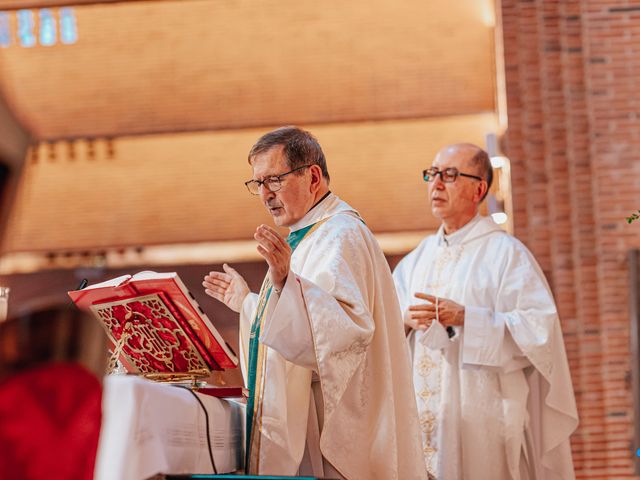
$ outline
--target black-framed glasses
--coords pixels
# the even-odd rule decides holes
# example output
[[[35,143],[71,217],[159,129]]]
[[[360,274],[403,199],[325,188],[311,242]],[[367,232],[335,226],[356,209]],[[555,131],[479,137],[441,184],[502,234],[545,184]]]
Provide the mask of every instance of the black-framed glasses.
[[[451,183],[455,182],[458,176],[468,177],[476,180],[483,181],[484,179],[478,176],[459,172],[457,168],[453,167],[447,168],[443,170],[440,170],[436,167],[430,167],[430,168],[423,170],[423,178],[425,182],[433,182],[439,174],[442,182],[447,183]]]
[[[293,169],[287,172],[277,175],[268,177],[263,180],[252,180],[245,182],[245,185],[251,194],[256,195],[260,194],[260,186],[263,186],[271,192],[279,191],[282,187],[282,179],[286,176],[301,169],[306,168],[312,166],[312,164],[308,164]]]

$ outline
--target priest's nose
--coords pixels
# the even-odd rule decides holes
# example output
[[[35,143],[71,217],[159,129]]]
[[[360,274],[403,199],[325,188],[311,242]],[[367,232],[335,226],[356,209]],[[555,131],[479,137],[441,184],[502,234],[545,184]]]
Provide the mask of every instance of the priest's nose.
[[[260,197],[263,201],[264,202],[273,198],[276,196],[275,193],[270,190],[264,185],[260,185],[260,189],[259,193]]]

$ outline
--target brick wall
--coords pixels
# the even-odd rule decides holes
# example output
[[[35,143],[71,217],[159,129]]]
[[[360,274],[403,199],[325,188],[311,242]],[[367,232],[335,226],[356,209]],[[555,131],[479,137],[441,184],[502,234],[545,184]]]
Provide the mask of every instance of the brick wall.
[[[630,363],[627,250],[640,247],[640,224],[626,225],[625,216],[640,208],[640,4],[622,1],[567,0],[562,2],[502,0],[502,10],[509,126],[504,147],[512,162],[512,170],[516,235],[525,241],[538,258],[554,290],[561,316],[581,421],[572,442],[577,478],[633,478],[636,445],[633,445],[633,402],[628,380],[631,370],[639,367]]]

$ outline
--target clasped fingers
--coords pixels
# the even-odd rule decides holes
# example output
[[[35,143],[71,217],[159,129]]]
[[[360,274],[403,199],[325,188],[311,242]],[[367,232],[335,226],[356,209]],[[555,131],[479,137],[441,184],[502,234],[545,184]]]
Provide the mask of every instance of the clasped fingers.
[[[417,304],[409,306],[409,313],[411,317],[416,320],[428,320],[432,321],[437,318],[439,322],[446,326],[459,326],[464,324],[464,316],[465,310],[463,306],[449,299],[437,297],[426,293],[417,292],[414,297],[424,300],[430,303]]]

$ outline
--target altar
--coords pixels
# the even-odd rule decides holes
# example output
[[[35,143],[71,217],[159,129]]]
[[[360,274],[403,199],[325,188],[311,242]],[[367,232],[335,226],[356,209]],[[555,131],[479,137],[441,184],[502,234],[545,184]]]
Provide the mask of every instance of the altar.
[[[103,415],[94,476],[95,480],[144,480],[159,474],[218,473],[234,472],[243,469],[245,405],[233,399],[222,399],[192,391],[187,388],[153,382],[136,376],[124,375],[109,375],[104,380],[102,410]]]

